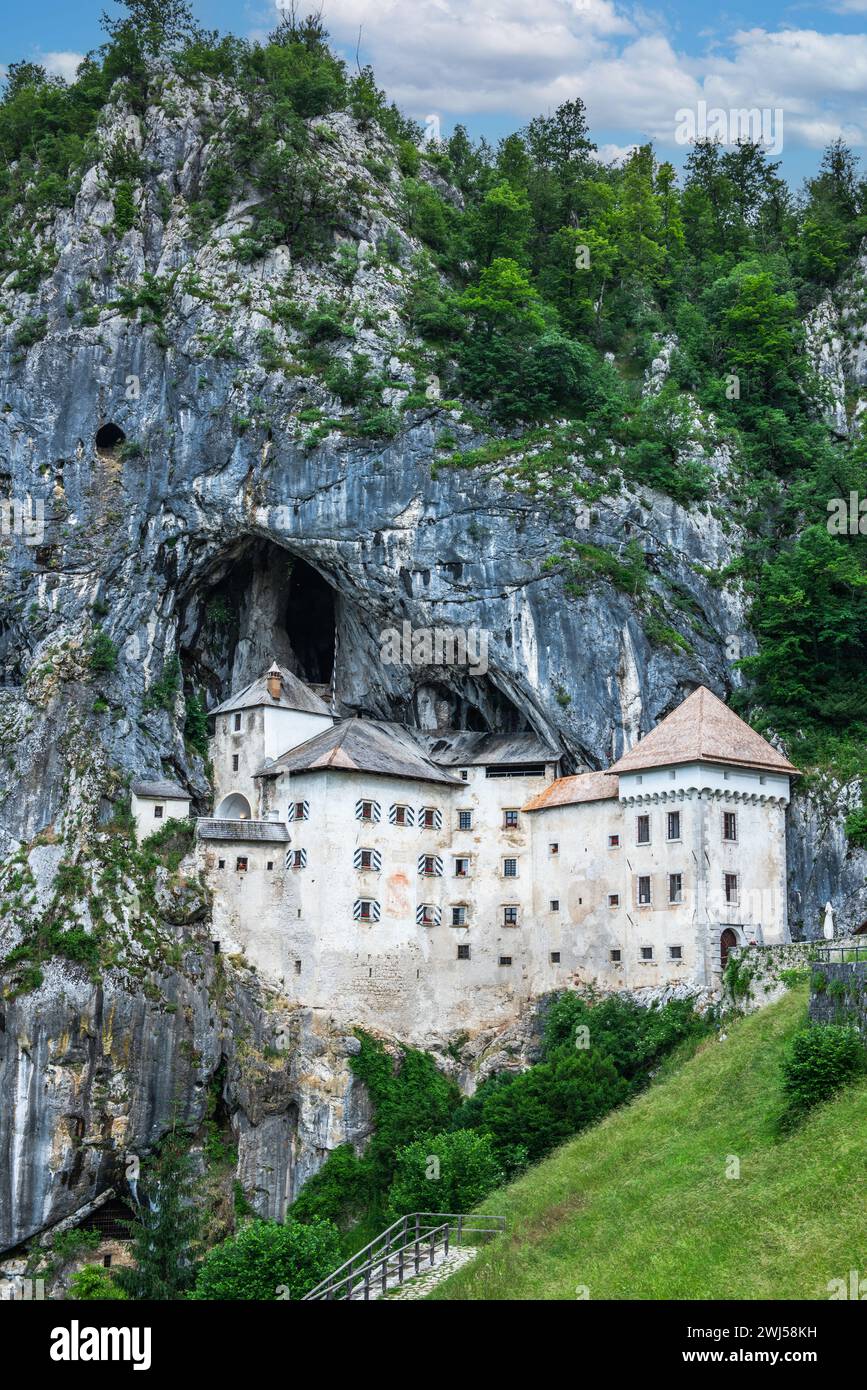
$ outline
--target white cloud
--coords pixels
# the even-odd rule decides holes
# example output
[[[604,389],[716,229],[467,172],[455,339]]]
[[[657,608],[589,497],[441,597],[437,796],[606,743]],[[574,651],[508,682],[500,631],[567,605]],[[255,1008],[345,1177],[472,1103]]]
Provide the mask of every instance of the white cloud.
[[[856,145],[866,138],[863,93],[867,88],[867,35],[822,33],[814,29],[754,29],[708,34],[694,42],[694,52],[676,48],[659,13],[602,0],[490,0],[325,0],[324,19],[333,39],[346,51],[354,52],[360,28],[362,61],[371,60],[380,86],[405,110],[419,118],[434,111],[447,120],[502,115],[518,123],[579,95],[586,101],[591,131],[622,132],[626,140],[652,139],[673,148],[677,111],[705,99],[709,107],[783,109],[786,140],[817,147],[839,133]],[[867,0],[838,0],[851,13],[867,10]]]
[[[37,59],[50,75],[60,76],[64,81],[69,82],[74,80],[79,65],[84,59],[84,55],[69,51],[55,51],[41,54]]]

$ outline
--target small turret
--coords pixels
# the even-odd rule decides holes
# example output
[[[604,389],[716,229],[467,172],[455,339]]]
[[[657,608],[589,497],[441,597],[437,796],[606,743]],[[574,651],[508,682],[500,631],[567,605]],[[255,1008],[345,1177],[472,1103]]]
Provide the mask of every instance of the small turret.
[[[280,670],[276,663],[272,663],[271,667],[266,674],[266,686],[269,696],[276,702],[280,700],[283,689],[283,678]]]

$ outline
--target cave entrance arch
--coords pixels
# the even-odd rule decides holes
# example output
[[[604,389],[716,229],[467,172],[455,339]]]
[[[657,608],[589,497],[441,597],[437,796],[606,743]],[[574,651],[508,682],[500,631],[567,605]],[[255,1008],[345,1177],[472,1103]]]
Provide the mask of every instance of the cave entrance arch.
[[[126,440],[125,432],[116,424],[112,422],[107,422],[99,427],[95,436],[95,446],[98,452],[103,453],[114,454]]]

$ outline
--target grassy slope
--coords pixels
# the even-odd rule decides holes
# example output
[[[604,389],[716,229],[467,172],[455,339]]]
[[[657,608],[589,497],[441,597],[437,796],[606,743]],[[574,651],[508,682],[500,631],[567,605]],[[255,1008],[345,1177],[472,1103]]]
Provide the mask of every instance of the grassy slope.
[[[576,1299],[576,1286],[587,1285],[591,1299],[828,1299],[827,1282],[856,1268],[867,1275],[867,1206],[863,1199],[864,1150],[867,1137],[867,1079],[823,1107],[791,1138],[775,1140],[773,1119],[780,1107],[780,1061],[792,1032],[804,1022],[806,991],[800,987],[773,1005],[731,1026],[727,1041],[707,1040],[685,1065],[623,1109],[556,1151],[549,1159],[485,1202],[484,1209],[508,1216],[508,1234],[434,1292],[435,1299]],[[740,1157],[740,1180],[725,1178],[727,1155]]]

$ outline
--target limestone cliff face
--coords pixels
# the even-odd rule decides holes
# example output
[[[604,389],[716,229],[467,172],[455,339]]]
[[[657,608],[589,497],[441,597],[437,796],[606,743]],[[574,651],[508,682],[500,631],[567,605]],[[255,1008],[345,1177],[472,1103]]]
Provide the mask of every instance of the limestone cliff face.
[[[183,737],[183,690],[204,689],[212,703],[275,656],[311,681],[331,682],[340,707],[429,726],[442,717],[477,728],[534,728],[562,749],[570,766],[603,767],[701,682],[724,695],[740,680],[731,660],[752,650],[740,590],[713,579],[739,552],[741,537],[726,515],[727,452],[712,442],[712,422],[698,422],[696,446],[718,480],[714,503],[688,510],[646,489],[613,484],[587,511],[561,473],[591,484],[601,442],[575,432],[564,460],[539,452],[466,468],[442,464],[451,452],[479,447],[489,436],[479,415],[450,403],[447,373],[437,389],[401,311],[417,243],[405,232],[399,180],[383,137],[342,114],[310,122],[312,143],[339,208],[334,252],[299,259],[285,246],[247,264],[236,253],[256,192],[206,235],[194,234],[189,210],[228,112],[239,100],[213,83],[192,94],[168,78],[160,102],[139,118],[117,103],[107,108],[98,136],[100,156],[45,239],[57,262],[33,296],[0,286],[0,477],[4,497],[45,503],[44,537],[3,536],[0,605],[0,847],[4,868],[0,953],[12,950],[53,900],[58,866],[90,866],[94,844],[130,777],[178,777],[207,808],[207,768]],[[120,1152],[153,1142],[175,1114],[198,1123],[222,1060],[243,1185],[271,1213],[335,1143],[364,1136],[367,1117],[347,1066],[352,1021],[287,1014],[277,1043],[280,1001],[236,966],[219,1008],[205,903],[198,915],[155,905],[159,931],[178,938],[165,966],[146,960],[136,976],[53,958],[39,985],[0,1005],[0,1250],[70,1213],[110,1180]],[[358,433],[305,354],[302,322],[322,299],[335,305],[344,329],[329,345],[332,359],[363,353],[386,382],[381,405],[398,421],[387,437]],[[818,845],[810,808],[801,808],[793,870],[794,918],[816,931],[825,894],[852,917],[864,876],[836,830]],[[380,631],[399,623],[480,628],[490,633],[489,672],[387,665],[380,658]],[[647,604],[601,581],[570,598],[554,558],[574,539],[621,551],[631,539],[645,552],[650,595],[669,633],[648,637]],[[107,154],[120,140],[145,167],[132,229],[117,234]],[[85,935],[101,922],[97,881],[75,910]],[[107,638],[118,654],[115,669],[100,672],[93,645]],[[113,920],[135,940],[137,918],[120,907]],[[431,390],[422,408],[400,407]]]

